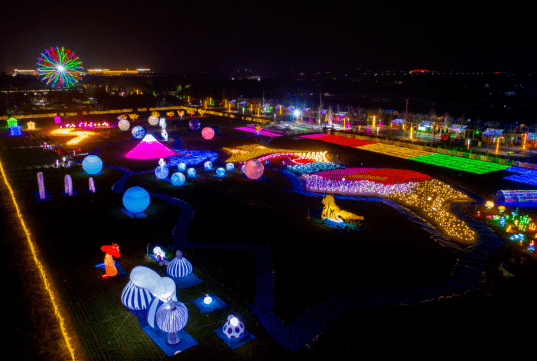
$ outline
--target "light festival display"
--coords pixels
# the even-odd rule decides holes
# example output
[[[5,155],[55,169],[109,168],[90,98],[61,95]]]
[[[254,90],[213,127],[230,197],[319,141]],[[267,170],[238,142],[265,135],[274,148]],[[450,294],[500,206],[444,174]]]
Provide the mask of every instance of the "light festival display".
[[[204,170],[212,170],[213,166],[212,168],[212,162],[208,161],[207,160],[204,164]]]
[[[516,174],[510,176],[504,177],[505,180],[509,180],[530,185],[537,185],[537,170],[528,169],[516,167],[510,167],[505,169],[505,170]]]
[[[172,277],[177,278],[181,278],[186,276],[192,273],[193,268],[191,262],[186,259],[183,255],[183,253],[180,249],[176,251],[176,256],[167,266],[167,274]]]
[[[126,119],[120,119],[118,122],[118,128],[123,131],[125,131],[129,129],[130,127],[130,122]]]
[[[326,142],[341,145],[347,146],[355,148],[370,144],[375,144],[376,142],[366,140],[362,140],[348,137],[328,134],[322,133],[317,134],[300,136],[301,138],[312,139],[317,139]]]
[[[114,263],[113,257],[119,258],[121,255],[119,249],[119,245],[112,243],[112,245],[106,245],[101,247],[101,250],[106,253],[104,261],[105,269],[105,274],[101,278],[106,278],[116,276],[118,272],[116,267]]]
[[[134,126],[132,130],[132,136],[136,139],[141,139],[145,136],[145,132],[146,133],[144,128],[140,126]]]
[[[262,145],[253,144],[251,145],[245,145],[232,148],[225,147],[221,149],[231,156],[225,161],[227,162],[238,163],[245,162],[251,159],[257,159],[263,162],[271,157],[278,157],[276,156],[270,155],[274,153],[282,153],[294,157],[300,157],[310,159],[314,161],[324,162],[328,162],[326,151],[322,152],[306,152],[287,149],[268,148]],[[268,158],[260,158],[267,155]]]
[[[506,204],[511,203],[532,203],[537,202],[537,190],[501,190],[497,192],[496,196],[503,200]]]
[[[365,150],[377,153],[383,154],[400,158],[405,159],[413,158],[426,155],[435,154],[433,153],[417,149],[413,149],[404,147],[379,143],[375,143],[373,144],[368,144],[360,147],[361,150]]]
[[[153,159],[164,158],[172,156],[176,153],[162,144],[151,134],[147,134],[138,145],[125,155],[130,159]]]
[[[158,116],[152,115],[150,115],[148,119],[148,123],[153,126],[155,126],[159,124],[159,120]]]
[[[101,159],[97,156],[95,155],[88,155],[83,159],[82,166],[85,172],[91,175],[95,175],[102,171],[103,166],[103,163]]]
[[[82,69],[82,63],[76,55],[68,49],[57,47],[55,49],[51,48],[42,53],[38,61],[38,75],[51,87],[60,89],[72,87],[81,80]]]
[[[188,168],[187,173],[187,175],[191,178],[195,178],[197,173],[196,172],[195,168]]]
[[[216,172],[216,176],[220,177],[224,177],[226,173],[225,169],[222,167],[218,167],[220,168],[217,168]]]
[[[226,170],[229,171],[233,171],[234,169],[234,164],[232,163],[226,163]]]
[[[73,128],[62,128],[60,129],[56,129],[50,132],[50,135],[71,136],[75,137],[67,142],[66,145],[76,145],[80,143],[87,138],[96,134],[97,133],[86,131],[77,131]]]
[[[195,131],[199,129],[201,124],[200,125],[200,121],[197,119],[191,119],[189,123],[189,126],[191,130]]]
[[[182,162],[180,162],[177,166],[179,171],[183,172],[186,171],[186,163]]]
[[[126,190],[122,198],[122,201],[125,208],[130,212],[134,214],[140,213],[147,209],[150,203],[150,196],[148,192],[143,188],[138,186],[134,186]]]
[[[212,140],[215,134],[214,129],[210,127],[206,127],[202,129],[202,137],[207,140]]]
[[[172,185],[176,186],[180,186],[184,184],[186,180],[186,178],[184,174],[180,172],[174,172],[171,177],[171,181]]]
[[[155,176],[159,179],[164,179],[169,175],[169,171],[168,167],[164,166],[157,166],[155,170]]]
[[[508,168],[510,166],[484,161],[436,153],[408,159],[415,161],[453,169],[463,171],[479,174],[484,174]]]
[[[182,302],[171,300],[159,307],[156,313],[156,321],[158,328],[167,333],[167,340],[168,344],[173,345],[177,344],[181,341],[178,332],[184,328],[188,320],[188,309]]]
[[[262,175],[264,171],[264,167],[262,163],[256,160],[249,160],[249,161],[245,163],[244,172],[248,178],[254,180],[259,179]]]
[[[247,132],[252,133],[259,135],[271,137],[279,137],[284,135],[276,133],[275,133],[265,129],[261,129],[246,127],[237,127],[233,129],[235,129]]]
[[[335,222],[340,223],[342,222],[351,223],[356,220],[362,220],[365,218],[363,217],[344,210],[342,210],[336,205],[334,197],[331,195],[324,195],[322,202],[324,206],[321,213],[321,219],[328,219]]]
[[[224,334],[229,339],[233,339],[237,340],[241,338],[245,330],[244,324],[238,320],[238,318],[233,315],[229,315],[226,322],[223,327],[222,330]]]

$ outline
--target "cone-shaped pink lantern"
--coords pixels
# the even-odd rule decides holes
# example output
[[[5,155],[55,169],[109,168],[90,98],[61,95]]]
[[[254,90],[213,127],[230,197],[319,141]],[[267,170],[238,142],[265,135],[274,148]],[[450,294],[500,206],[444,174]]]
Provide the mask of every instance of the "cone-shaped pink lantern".
[[[130,159],[154,159],[163,158],[175,155],[175,152],[169,149],[163,145],[151,134],[147,134],[138,145],[125,155]]]

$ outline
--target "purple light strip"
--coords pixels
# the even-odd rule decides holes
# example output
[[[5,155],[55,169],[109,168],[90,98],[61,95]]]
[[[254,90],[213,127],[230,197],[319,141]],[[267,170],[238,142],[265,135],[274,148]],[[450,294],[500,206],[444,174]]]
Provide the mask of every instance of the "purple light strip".
[[[305,181],[304,188],[309,191],[313,192],[332,193],[355,196],[359,195],[370,196],[379,196],[381,197],[390,195],[394,193],[409,193],[413,191],[413,187],[417,184],[412,182],[388,185],[365,180],[361,181],[352,181],[332,180],[321,177],[317,175],[303,175],[302,177]]]

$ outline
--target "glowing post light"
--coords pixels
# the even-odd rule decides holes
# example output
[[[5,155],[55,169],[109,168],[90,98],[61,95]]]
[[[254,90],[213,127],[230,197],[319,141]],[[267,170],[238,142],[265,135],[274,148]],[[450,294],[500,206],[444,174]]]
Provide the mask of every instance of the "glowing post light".
[[[68,174],[66,174],[64,180],[64,194],[65,192],[68,196],[72,196],[73,194],[72,179],[70,175]]]
[[[525,150],[526,147],[527,133],[524,133],[522,148],[522,150]]]
[[[503,139],[503,137],[498,137],[497,140],[496,150],[495,154],[499,154],[500,139]]]
[[[207,294],[203,301],[205,305],[207,305],[211,304],[213,299]]]
[[[38,172],[37,176],[38,180],[38,184],[39,190],[40,199],[42,200],[46,198],[45,194],[45,190],[43,174],[42,172]]]

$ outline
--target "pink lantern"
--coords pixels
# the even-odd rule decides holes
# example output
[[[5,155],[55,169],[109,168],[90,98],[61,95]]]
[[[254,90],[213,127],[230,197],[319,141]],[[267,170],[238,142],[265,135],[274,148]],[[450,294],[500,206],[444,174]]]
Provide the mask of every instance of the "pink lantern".
[[[55,116],[54,118],[55,124],[61,124],[61,116]]]
[[[204,127],[202,131],[202,137],[207,140],[209,140],[213,138],[214,136],[214,132],[213,128],[209,127]]]
[[[246,164],[244,168],[244,172],[248,178],[253,179],[259,179],[262,175],[264,171],[264,167],[262,163],[256,160],[249,160]]]

